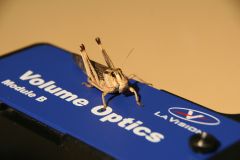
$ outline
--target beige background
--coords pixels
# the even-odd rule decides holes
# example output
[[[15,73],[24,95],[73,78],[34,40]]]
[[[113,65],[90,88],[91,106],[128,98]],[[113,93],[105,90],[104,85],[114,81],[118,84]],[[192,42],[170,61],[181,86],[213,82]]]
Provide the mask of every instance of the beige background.
[[[4,54],[31,44],[41,42],[48,42],[73,52],[79,52],[79,43],[85,43],[91,58],[99,62],[103,62],[103,58],[94,41],[95,36],[100,36],[110,56],[117,66],[122,67],[126,74],[135,73],[147,81],[153,83],[156,88],[164,89],[218,111],[228,113],[240,113],[240,103],[239,99],[240,83],[240,39],[240,2],[236,0],[148,0],[123,0],[119,1],[109,0],[80,0],[72,1],[54,0],[43,0],[39,1],[29,0],[0,0],[0,55]],[[133,47],[135,49],[126,61],[125,58]]]

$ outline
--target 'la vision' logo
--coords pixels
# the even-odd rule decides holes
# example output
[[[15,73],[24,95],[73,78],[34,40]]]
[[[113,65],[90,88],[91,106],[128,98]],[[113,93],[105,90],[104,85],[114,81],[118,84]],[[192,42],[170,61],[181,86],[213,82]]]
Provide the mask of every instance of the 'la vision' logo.
[[[190,122],[206,125],[218,125],[220,124],[220,120],[217,118],[209,114],[199,111],[187,108],[173,107],[168,109],[169,113],[176,117]]]

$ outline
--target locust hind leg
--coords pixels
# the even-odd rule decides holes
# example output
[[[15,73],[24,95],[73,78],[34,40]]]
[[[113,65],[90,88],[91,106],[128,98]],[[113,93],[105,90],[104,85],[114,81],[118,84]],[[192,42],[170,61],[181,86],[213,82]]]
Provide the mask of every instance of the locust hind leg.
[[[91,62],[86,52],[85,47],[83,44],[81,45],[80,46],[81,55],[82,57],[84,66],[86,70],[86,73],[90,81],[92,81],[98,84],[99,84],[99,78],[96,71]]]
[[[111,68],[115,68],[113,63],[108,55],[106,51],[102,46],[102,45],[101,41],[99,37],[98,37],[95,39],[102,52],[104,58],[106,63],[107,63],[107,66]]]
[[[129,91],[133,93],[134,93],[136,102],[138,106],[142,106],[142,104],[141,104],[139,96],[136,91],[133,87],[129,87]]]

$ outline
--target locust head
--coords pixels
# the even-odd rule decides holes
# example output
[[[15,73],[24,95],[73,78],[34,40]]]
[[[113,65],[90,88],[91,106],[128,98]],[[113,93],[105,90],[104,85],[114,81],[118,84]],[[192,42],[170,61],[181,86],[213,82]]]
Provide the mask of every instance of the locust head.
[[[128,85],[128,78],[125,76],[120,68],[118,68],[114,69],[111,73],[111,76],[115,79],[118,85],[118,89],[119,93],[121,93],[127,90],[129,86]]]

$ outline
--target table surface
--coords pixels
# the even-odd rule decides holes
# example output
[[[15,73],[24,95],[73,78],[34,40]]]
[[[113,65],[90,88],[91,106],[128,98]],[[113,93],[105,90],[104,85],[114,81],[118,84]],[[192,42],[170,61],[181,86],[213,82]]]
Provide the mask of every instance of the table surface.
[[[121,67],[127,75],[133,73],[145,80],[154,84],[156,88],[163,89],[171,92],[220,112],[227,113],[240,113],[240,104],[238,91],[240,90],[240,69],[240,42],[240,22],[239,18],[240,14],[240,4],[237,0],[209,1],[195,0],[197,1],[186,0],[180,1],[176,0],[140,1],[112,1],[108,0],[102,1],[85,0],[61,1],[54,0],[50,1],[13,0],[11,1],[0,1],[0,56],[33,43],[45,42],[53,44],[72,52],[79,52],[79,44],[85,43],[89,56],[96,61],[103,63],[103,57],[93,39],[97,36],[101,37],[105,47],[116,66]],[[127,55],[131,52],[130,56]]]

